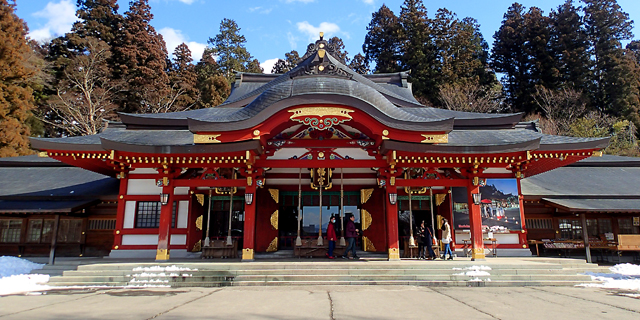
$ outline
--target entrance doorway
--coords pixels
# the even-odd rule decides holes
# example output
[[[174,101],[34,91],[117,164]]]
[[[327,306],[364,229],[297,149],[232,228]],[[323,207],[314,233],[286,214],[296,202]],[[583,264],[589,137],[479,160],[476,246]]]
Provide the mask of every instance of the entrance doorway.
[[[226,240],[229,230],[230,229],[232,238],[236,241],[238,241],[238,247],[242,248],[243,241],[244,219],[244,197],[238,196],[233,196],[233,209],[230,216],[229,208],[231,201],[229,196],[211,196],[211,220],[208,222],[208,213],[205,209],[203,216],[203,241],[206,236],[206,231],[208,227],[210,240]],[[205,204],[208,205],[208,199],[205,198]],[[229,226],[229,220],[231,217],[231,229]]]
[[[430,197],[417,195],[418,196],[412,196],[411,210],[413,214],[411,223],[409,222],[410,214],[408,196],[398,196],[398,220],[399,236],[402,242],[400,247],[403,247],[405,240],[408,244],[408,240],[411,234],[411,226],[413,229],[413,234],[417,241],[417,231],[422,221],[425,221],[425,228],[431,228],[432,232],[437,232],[437,227],[433,229],[432,222],[432,218],[430,208]],[[434,214],[433,220],[437,225],[436,217]]]
[[[323,195],[322,217],[320,217],[320,198],[318,192],[303,192],[301,201],[302,213],[300,223],[300,235],[302,239],[317,239],[321,227],[323,237],[326,237],[327,227],[331,216],[336,216],[336,233],[339,239],[341,233],[341,227],[346,225],[346,216],[350,214],[354,214],[356,228],[361,229],[360,204],[360,192],[344,192],[344,213],[341,215],[345,217],[343,224],[340,223],[340,192],[333,191],[329,192],[325,191]],[[286,249],[294,249],[298,231],[298,192],[283,192],[280,211],[280,215],[278,220],[279,240],[279,250]]]

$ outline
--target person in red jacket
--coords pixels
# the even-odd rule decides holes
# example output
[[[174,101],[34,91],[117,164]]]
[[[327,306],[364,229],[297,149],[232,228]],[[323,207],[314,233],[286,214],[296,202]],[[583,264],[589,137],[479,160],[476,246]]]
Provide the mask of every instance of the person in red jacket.
[[[332,216],[328,225],[327,230],[327,240],[329,241],[329,245],[328,252],[326,255],[329,259],[335,259],[334,255],[333,254],[335,248],[336,242],[335,222],[336,220],[335,216]]]

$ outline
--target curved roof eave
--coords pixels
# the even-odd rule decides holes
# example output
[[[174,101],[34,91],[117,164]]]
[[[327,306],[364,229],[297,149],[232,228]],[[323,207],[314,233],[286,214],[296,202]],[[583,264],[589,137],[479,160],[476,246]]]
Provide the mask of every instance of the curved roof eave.
[[[85,142],[77,138],[87,138],[87,136],[83,137],[78,137],[56,138],[29,138],[33,149],[44,151],[53,150],[78,151],[106,151],[101,145],[98,140],[98,143],[91,143]],[[98,138],[98,135],[91,136]]]
[[[542,135],[541,141],[541,145],[538,151],[550,151],[573,150],[597,150],[606,148],[609,144],[610,138],[581,138],[562,136],[546,135]]]
[[[411,120],[406,121],[394,119],[383,113],[374,106],[367,102],[351,96],[335,94],[327,94],[315,93],[313,94],[304,94],[287,97],[269,105],[255,114],[247,118],[235,121],[225,121],[225,119],[212,119],[206,120],[189,118],[189,130],[193,132],[211,132],[230,131],[246,129],[256,126],[275,114],[280,111],[293,106],[313,104],[338,104],[350,106],[361,110],[383,124],[392,128],[403,130],[430,131],[437,131],[448,132],[452,130],[454,118],[442,119],[427,119],[417,117]],[[425,122],[418,121],[423,119]]]
[[[206,153],[222,153],[243,152],[249,150],[255,151],[258,155],[262,153],[262,149],[259,141],[255,140],[231,143],[203,144],[177,145],[147,145],[135,144],[101,138],[103,147],[108,149],[126,152],[139,153],[168,154]]]
[[[457,145],[437,144],[428,144],[403,142],[392,140],[384,140],[381,145],[381,154],[385,154],[389,151],[401,151],[419,153],[437,153],[441,154],[445,153],[462,154],[470,154],[485,153],[489,154],[518,152],[536,149],[540,146],[540,138],[514,143],[509,143],[490,145],[469,145],[465,146]]]

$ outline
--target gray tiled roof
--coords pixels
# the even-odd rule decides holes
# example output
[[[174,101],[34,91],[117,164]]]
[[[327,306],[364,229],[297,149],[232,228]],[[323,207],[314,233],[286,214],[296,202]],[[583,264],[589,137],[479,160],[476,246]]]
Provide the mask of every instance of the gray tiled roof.
[[[72,212],[91,205],[91,204],[96,202],[96,200],[82,200],[60,201],[56,201],[52,200],[48,201],[18,200],[0,200],[0,213],[53,213]]]
[[[561,207],[569,209],[572,211],[613,211],[640,212],[640,199],[563,199],[543,198],[543,200]]]
[[[597,197],[606,196],[610,197],[631,196],[640,196],[640,168],[626,167],[562,167],[521,180],[522,194],[526,196],[557,197],[569,196],[590,197]]]

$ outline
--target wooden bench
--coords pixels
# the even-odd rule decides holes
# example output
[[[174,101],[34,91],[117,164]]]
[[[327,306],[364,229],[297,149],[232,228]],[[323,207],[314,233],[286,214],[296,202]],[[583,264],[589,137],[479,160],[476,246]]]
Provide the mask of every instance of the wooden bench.
[[[640,235],[628,235],[630,234],[620,235],[620,233],[617,237],[617,245],[611,248],[612,250],[617,251],[619,257],[623,252],[633,252],[638,253],[634,257],[634,261],[640,260]]]
[[[202,252],[201,259],[226,258],[238,258],[238,241],[234,238],[231,246],[227,245],[225,240],[214,240],[210,241],[210,246],[206,247],[202,247]]]

